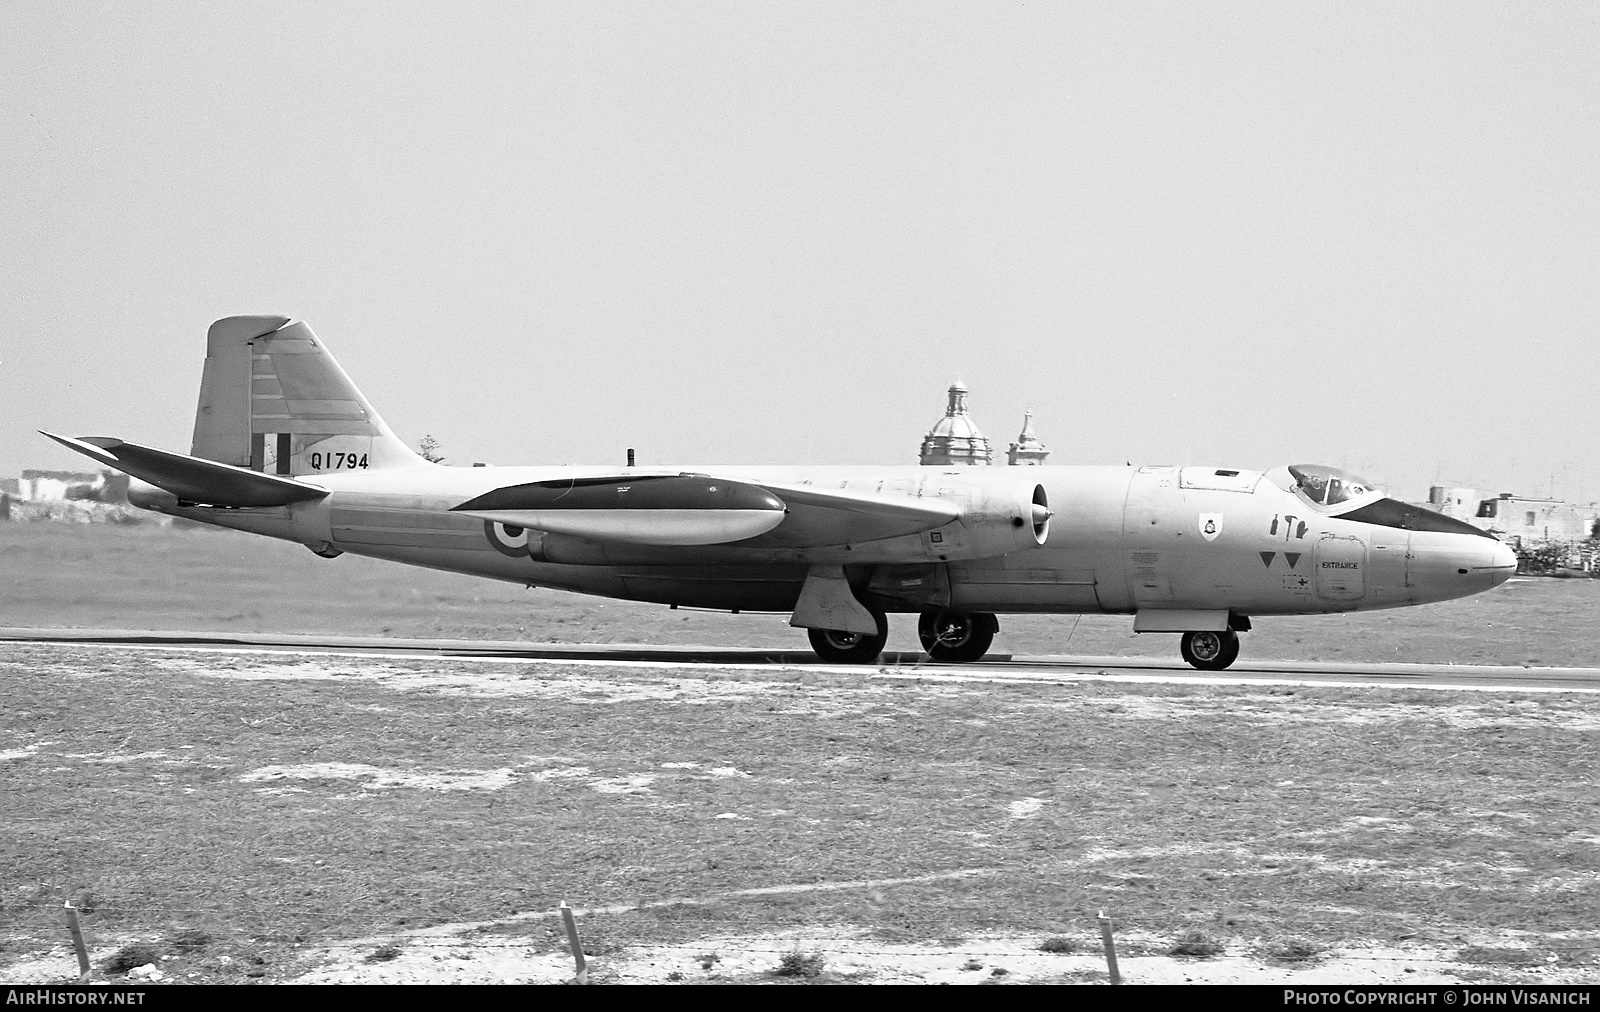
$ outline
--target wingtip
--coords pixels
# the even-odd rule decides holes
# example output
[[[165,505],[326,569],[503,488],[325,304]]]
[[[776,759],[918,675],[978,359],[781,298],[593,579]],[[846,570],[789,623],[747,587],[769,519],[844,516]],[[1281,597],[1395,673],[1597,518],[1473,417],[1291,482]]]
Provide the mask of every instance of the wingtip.
[[[72,438],[42,430],[37,430],[41,434],[67,448],[89,456],[112,462],[117,460],[116,456],[109,451],[111,447],[121,445],[123,441],[108,437],[88,437]]]

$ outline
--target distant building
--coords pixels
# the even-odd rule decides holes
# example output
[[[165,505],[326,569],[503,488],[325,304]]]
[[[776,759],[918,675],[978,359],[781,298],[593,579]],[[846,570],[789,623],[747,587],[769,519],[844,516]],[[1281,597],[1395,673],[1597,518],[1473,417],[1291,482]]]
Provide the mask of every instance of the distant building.
[[[1050,452],[1034,433],[1031,409],[1025,413],[1024,424],[1017,440],[1008,446],[1008,464],[1012,466],[1043,465]]]
[[[1557,542],[1576,543],[1591,537],[1596,520],[1600,518],[1600,504],[1577,505],[1559,500],[1518,496],[1512,493],[1503,493],[1494,498],[1480,498],[1476,489],[1435,486],[1430,489],[1428,506],[1438,512],[1466,521],[1520,548],[1523,543]]]
[[[92,485],[97,476],[78,472],[29,469],[23,471],[18,482],[19,498],[36,501],[58,501],[66,499],[68,490]]]
[[[1574,542],[1589,538],[1600,511],[1594,505],[1580,506],[1556,500],[1523,497],[1504,492],[1497,499],[1481,500],[1476,516],[1468,520],[1509,540]]]
[[[958,378],[948,389],[948,401],[946,414],[926,435],[922,443],[919,456],[923,466],[992,465],[992,453],[989,442],[968,413],[966,404],[967,388]]]
[[[1477,490],[1473,488],[1457,487],[1431,486],[1427,505],[1435,511],[1458,518],[1463,518],[1476,515],[1479,501]]]
[[[23,471],[16,483],[16,498],[35,501],[92,500],[111,502],[126,501],[130,478],[126,475],[110,471],[93,473],[28,469]]]

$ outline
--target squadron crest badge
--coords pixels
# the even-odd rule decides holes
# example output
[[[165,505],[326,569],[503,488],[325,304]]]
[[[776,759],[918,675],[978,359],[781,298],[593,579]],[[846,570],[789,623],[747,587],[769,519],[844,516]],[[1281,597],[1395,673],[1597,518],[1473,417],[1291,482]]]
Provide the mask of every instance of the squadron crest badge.
[[[1219,513],[1211,514],[1203,513],[1198,516],[1198,528],[1203,537],[1207,542],[1214,541],[1221,533],[1223,526],[1223,515]]]

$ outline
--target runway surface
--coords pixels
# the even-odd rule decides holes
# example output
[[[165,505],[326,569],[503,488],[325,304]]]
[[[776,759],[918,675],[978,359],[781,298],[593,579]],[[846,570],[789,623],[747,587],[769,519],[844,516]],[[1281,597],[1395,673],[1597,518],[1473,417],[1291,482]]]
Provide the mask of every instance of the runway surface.
[[[826,665],[808,650],[720,648],[716,647],[543,643],[254,633],[219,633],[149,630],[0,628],[0,642],[97,646],[109,648],[198,650],[224,653],[305,652],[374,657],[449,657],[487,661],[646,665],[662,667],[759,668],[777,666],[825,671],[868,671],[885,678],[964,681],[1039,682],[1093,680],[1205,684],[1271,684],[1351,686],[1382,685],[1454,690],[1600,693],[1600,668],[1525,667],[1388,663],[1338,663],[1241,660],[1224,672],[1200,672],[1177,659],[1083,656],[1015,656],[995,653],[977,664],[938,664],[920,653],[887,651],[876,666]]]

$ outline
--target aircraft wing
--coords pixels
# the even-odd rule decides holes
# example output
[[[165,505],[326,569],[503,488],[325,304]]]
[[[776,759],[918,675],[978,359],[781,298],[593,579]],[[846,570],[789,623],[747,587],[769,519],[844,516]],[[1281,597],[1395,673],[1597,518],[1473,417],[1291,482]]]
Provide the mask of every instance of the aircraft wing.
[[[783,523],[759,540],[761,547],[811,547],[861,543],[923,533],[943,526],[960,516],[959,507],[944,499],[876,495],[842,489],[825,489],[810,485],[761,483],[760,487],[781,499],[790,511]]]
[[[292,479],[151,448],[109,437],[84,437],[76,439],[41,431],[41,434],[104,465],[116,469],[173,493],[181,502],[226,507],[270,507],[319,498],[328,495],[327,490]]]
[[[918,533],[944,526],[959,514],[956,506],[942,500],[887,497],[800,485],[755,483],[700,474],[637,473],[539,481],[494,489],[454,507],[452,511],[504,524],[602,541],[665,546],[688,546],[744,543],[752,547],[814,547],[865,542]]]
[[[783,501],[748,483],[695,474],[638,473],[624,476],[617,475],[554,479],[498,488],[456,506],[452,511],[504,524],[605,541],[668,546],[712,545],[740,541],[763,533],[784,522],[786,511]]]

